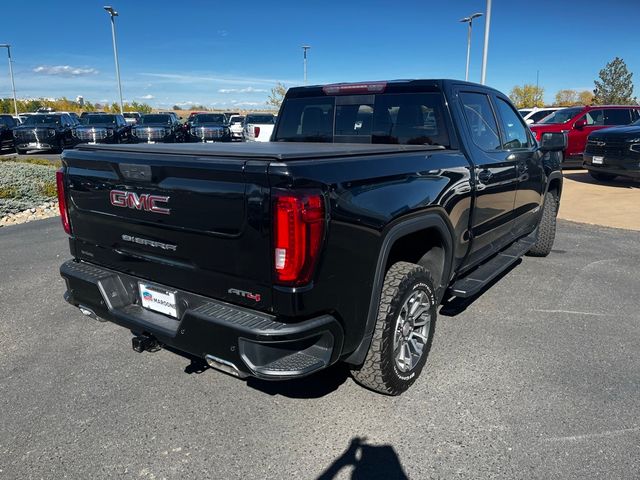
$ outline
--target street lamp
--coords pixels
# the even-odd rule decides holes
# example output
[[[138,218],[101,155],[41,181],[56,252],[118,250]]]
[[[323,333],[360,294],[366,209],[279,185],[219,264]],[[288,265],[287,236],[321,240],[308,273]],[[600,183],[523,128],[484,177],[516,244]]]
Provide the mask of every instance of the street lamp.
[[[486,71],[488,52],[489,37],[491,17],[491,10],[492,0],[487,0],[485,23],[484,41],[483,56],[481,75],[481,83],[484,85],[486,82]]]
[[[18,117],[18,109],[17,105],[16,92],[14,78],[12,64],[12,60],[10,50],[10,44],[0,44],[0,48],[7,48],[8,57],[9,65],[9,69],[12,87],[14,105],[15,113],[16,117]]]
[[[303,55],[304,75],[304,83],[306,86],[307,82],[307,52],[311,47],[307,45],[303,45],[301,48],[303,49]]]
[[[119,94],[120,106],[120,113],[123,114],[123,105],[122,90],[121,85],[119,63],[118,56],[116,39],[115,22],[115,17],[118,16],[118,12],[114,10],[112,6],[103,6],[104,9],[110,16],[112,32],[112,37],[114,54],[115,62],[116,74]]]
[[[470,55],[471,49],[472,27],[473,20],[478,17],[482,16],[482,13],[475,13],[471,15],[460,20],[461,23],[468,23],[468,33],[467,50],[466,65],[466,69],[465,80],[468,81],[469,77]]]

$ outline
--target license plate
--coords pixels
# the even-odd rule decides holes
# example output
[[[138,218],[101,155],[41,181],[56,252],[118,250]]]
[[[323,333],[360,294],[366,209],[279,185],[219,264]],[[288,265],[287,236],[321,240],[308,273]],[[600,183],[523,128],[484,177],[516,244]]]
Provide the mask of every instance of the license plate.
[[[157,142],[153,141],[150,140],[146,142],[149,144],[154,144]]]
[[[26,146],[34,148],[39,148],[40,146],[40,144],[39,143],[31,142]]]
[[[168,315],[174,318],[178,318],[176,300],[176,292],[167,290],[161,287],[144,283],[139,283],[139,289],[142,306],[147,309]]]
[[[593,156],[592,159],[592,164],[601,165],[604,163],[604,157],[602,156]]]
[[[98,143],[94,141],[91,141],[87,143],[90,145],[95,145]]]
[[[214,143],[214,141],[212,140],[206,140],[206,143]]]

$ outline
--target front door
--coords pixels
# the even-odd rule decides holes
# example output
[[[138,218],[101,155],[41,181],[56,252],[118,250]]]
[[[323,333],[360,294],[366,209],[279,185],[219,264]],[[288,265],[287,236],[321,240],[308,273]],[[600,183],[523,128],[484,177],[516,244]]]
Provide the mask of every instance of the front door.
[[[467,138],[466,144],[475,163],[475,202],[471,222],[471,246],[466,265],[471,266],[499,250],[511,241],[513,234],[513,209],[516,196],[518,177],[517,168],[518,160],[514,154],[503,149],[496,115],[489,96],[485,93],[462,89],[457,92],[466,128],[461,129]]]
[[[502,139],[502,149],[515,159],[517,166],[517,174],[518,180],[513,211],[513,230],[514,237],[519,237],[532,231],[537,223],[540,208],[543,202],[544,188],[544,170],[542,164],[541,154],[536,145],[529,130],[509,101],[505,98],[497,94],[494,98]]]

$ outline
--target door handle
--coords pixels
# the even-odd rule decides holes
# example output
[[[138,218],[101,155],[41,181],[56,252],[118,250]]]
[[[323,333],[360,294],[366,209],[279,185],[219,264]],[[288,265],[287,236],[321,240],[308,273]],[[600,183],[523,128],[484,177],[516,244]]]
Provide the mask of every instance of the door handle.
[[[481,171],[478,174],[478,180],[483,183],[485,183],[489,182],[493,175],[493,174],[490,170],[486,169]]]

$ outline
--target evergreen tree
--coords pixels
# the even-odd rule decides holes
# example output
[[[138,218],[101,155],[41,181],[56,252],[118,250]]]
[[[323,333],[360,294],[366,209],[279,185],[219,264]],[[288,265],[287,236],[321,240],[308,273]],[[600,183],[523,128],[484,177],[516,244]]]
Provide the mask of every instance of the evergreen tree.
[[[633,74],[629,71],[626,64],[623,59],[616,57],[613,61],[609,62],[599,73],[599,80],[594,81],[595,85],[593,103],[600,105],[613,104],[628,105],[637,103],[636,99],[633,95],[634,88],[632,78]]]

